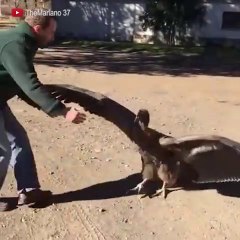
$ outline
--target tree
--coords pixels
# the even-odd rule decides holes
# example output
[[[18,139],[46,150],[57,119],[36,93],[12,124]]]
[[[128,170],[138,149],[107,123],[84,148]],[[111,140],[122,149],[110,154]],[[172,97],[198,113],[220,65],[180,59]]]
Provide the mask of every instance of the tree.
[[[19,7],[19,3],[20,5],[19,0],[14,0],[14,6],[15,8]]]
[[[26,10],[27,8],[28,10],[28,5],[27,0],[24,0]]]
[[[203,19],[205,12],[205,8],[203,4],[203,0],[147,0],[146,7],[144,14],[139,18],[142,22],[143,29],[149,28],[152,29],[154,33],[160,31],[163,35],[165,42],[169,45],[174,45],[178,39],[181,43],[186,35],[188,29],[195,23],[203,24]]]

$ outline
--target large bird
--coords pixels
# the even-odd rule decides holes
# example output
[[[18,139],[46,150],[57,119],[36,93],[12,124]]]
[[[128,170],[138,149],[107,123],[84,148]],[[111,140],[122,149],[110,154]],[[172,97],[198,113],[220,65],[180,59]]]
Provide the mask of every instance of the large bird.
[[[169,148],[168,146],[164,147],[160,146],[160,141],[172,141],[175,139],[173,137],[163,134],[149,127],[150,117],[148,110],[144,109],[140,109],[136,116],[135,121],[140,127],[142,129],[144,138],[143,141],[145,141],[144,148],[143,146],[139,148],[139,153],[141,154],[142,166],[142,170],[141,172],[143,180],[137,186],[133,188],[128,191],[138,191],[139,194],[145,187],[148,182],[156,182],[163,181],[162,187],[155,195],[162,193],[165,199],[166,194],[166,190],[177,190],[182,188],[176,187],[172,188],[176,183],[179,177],[183,164],[181,164],[181,152],[174,148],[174,152],[171,145]]]
[[[152,181],[161,180],[164,186],[157,192],[165,195],[165,190],[176,186],[181,179],[185,179],[189,182],[200,183],[211,183],[240,181],[240,144],[225,137],[209,135],[203,136],[188,136],[177,138],[171,137],[157,131],[148,127],[150,119],[148,110],[140,109],[137,115],[117,102],[101,94],[84,89],[68,85],[46,84],[45,87],[50,93],[64,102],[73,102],[78,104],[86,110],[93,114],[100,116],[111,122],[127,135],[129,139],[135,143],[138,147],[142,162],[142,171],[143,181],[132,189],[140,191],[144,186],[147,181]],[[22,92],[17,95],[32,106],[40,108],[32,101]]]
[[[141,190],[148,180],[155,181],[159,179],[163,181],[163,186],[156,194],[163,193],[164,198],[166,195],[166,190],[176,190],[184,188],[184,185],[176,188],[176,184],[182,183],[186,184],[193,183],[199,184],[229,182],[240,182],[240,143],[237,142],[225,137],[216,135],[194,135],[176,138],[164,135],[148,127],[149,121],[145,121],[145,119],[150,119],[149,114],[146,109],[143,111],[139,111],[137,118],[139,125],[146,135],[151,135],[151,139],[155,139],[151,145],[151,151],[143,151],[140,149],[141,156],[144,161],[142,175],[143,173],[143,182],[133,189],[136,190]],[[157,136],[159,136],[159,142],[156,144]]]

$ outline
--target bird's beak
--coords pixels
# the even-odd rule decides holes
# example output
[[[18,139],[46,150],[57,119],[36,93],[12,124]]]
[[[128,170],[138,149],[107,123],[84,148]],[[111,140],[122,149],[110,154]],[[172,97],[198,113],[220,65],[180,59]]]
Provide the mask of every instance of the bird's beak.
[[[137,115],[134,120],[134,123],[137,123],[139,121],[139,117]]]

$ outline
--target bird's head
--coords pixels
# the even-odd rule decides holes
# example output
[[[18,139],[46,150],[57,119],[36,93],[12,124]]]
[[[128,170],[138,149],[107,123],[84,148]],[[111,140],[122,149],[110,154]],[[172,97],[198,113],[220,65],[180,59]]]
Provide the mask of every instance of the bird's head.
[[[135,119],[135,123],[138,123],[142,130],[144,130],[148,127],[150,120],[150,115],[148,110],[146,109],[140,109],[137,114]]]

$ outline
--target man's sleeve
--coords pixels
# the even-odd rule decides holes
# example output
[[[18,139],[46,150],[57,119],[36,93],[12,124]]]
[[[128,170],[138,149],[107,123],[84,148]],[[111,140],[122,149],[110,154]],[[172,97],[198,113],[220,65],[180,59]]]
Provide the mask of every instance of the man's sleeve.
[[[23,43],[13,41],[4,46],[0,54],[1,61],[4,67],[14,80],[23,92],[34,102],[47,114],[52,117],[60,114],[65,108],[64,104],[59,101],[50,95],[44,88],[40,81],[39,81],[31,59],[27,59],[27,50]]]

